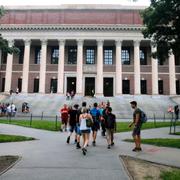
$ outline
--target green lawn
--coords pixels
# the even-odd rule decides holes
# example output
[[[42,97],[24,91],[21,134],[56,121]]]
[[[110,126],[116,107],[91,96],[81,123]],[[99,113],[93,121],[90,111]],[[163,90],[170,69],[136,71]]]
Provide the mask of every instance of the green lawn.
[[[61,122],[58,120],[57,124],[57,128],[55,121],[36,120],[33,120],[32,123],[31,127],[34,128],[47,130],[54,131],[59,131]],[[156,127],[154,123],[155,122],[148,122],[144,124],[143,123],[142,129],[160,128],[161,127],[168,127],[170,126],[170,122],[156,122]],[[117,132],[123,132],[132,131],[132,128],[130,128],[127,126],[131,123],[129,122],[117,122]],[[16,120],[12,119],[10,124],[12,124],[21,126],[30,127],[30,121],[28,120]],[[9,124],[9,121],[7,120],[0,120],[0,123],[4,123]],[[180,125],[180,122],[178,122],[177,125]]]
[[[29,137],[20,136],[14,135],[10,135],[0,134],[0,143],[11,142],[27,141],[35,140],[35,138]]]
[[[164,180],[179,180],[180,178],[180,170],[172,170],[174,171],[162,172],[160,177]]]
[[[142,139],[142,143],[145,144],[149,144],[158,146],[169,147],[176,148],[180,148],[180,139],[171,139],[161,138],[163,139],[159,138],[160,139],[156,138],[158,139],[154,138],[156,139]],[[125,139],[125,141],[130,142],[135,142],[131,139]]]

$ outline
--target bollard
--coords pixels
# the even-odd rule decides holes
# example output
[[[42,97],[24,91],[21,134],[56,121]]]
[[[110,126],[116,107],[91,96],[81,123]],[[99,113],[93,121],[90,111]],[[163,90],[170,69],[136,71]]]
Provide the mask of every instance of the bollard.
[[[156,118],[154,113],[154,126],[156,129]]]
[[[42,111],[41,120],[43,120],[43,113]]]
[[[57,131],[57,122],[58,118],[56,114],[55,126],[55,130]]]
[[[164,123],[165,121],[165,112],[164,114]]]
[[[32,114],[31,112],[30,121],[30,128],[32,125]]]

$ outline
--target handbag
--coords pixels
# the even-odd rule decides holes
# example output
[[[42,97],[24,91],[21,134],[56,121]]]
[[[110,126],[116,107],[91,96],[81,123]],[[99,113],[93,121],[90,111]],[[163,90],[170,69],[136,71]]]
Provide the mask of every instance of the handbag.
[[[93,125],[93,123],[91,119],[86,119],[86,126],[88,127],[92,127]]]

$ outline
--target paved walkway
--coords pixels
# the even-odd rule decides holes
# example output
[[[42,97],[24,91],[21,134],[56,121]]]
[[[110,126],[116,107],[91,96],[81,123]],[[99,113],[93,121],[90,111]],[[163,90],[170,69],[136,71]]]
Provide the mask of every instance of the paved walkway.
[[[135,153],[130,150],[133,148],[133,143],[127,143],[120,140],[131,137],[131,132],[116,134],[115,139],[116,145],[113,149],[109,150],[106,147],[106,140],[102,137],[98,137],[97,143],[97,147],[89,147],[87,157],[82,156],[81,150],[76,150],[74,144],[66,145],[65,140],[67,135],[66,133],[52,132],[9,125],[0,124],[0,133],[16,134],[34,137],[40,140],[38,140],[29,142],[7,143],[0,144],[0,155],[18,155],[22,157],[21,161],[17,163],[14,167],[0,177],[0,180],[62,180],[80,180],[89,180],[87,179],[96,180],[120,180],[118,179],[124,180],[129,179],[118,156],[121,155],[127,155],[151,161],[180,167],[180,150],[178,149],[159,147],[143,145],[143,152]],[[166,138],[178,138],[178,136],[168,136],[169,128],[162,128],[160,129],[146,130],[141,134],[145,138],[163,137]]]

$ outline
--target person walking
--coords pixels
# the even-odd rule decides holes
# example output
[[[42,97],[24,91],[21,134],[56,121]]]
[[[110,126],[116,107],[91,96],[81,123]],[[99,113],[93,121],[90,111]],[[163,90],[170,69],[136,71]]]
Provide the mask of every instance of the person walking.
[[[107,148],[110,149],[112,145],[113,147],[114,145],[114,133],[116,130],[116,116],[112,113],[112,109],[111,107],[107,107],[106,110],[107,116],[106,114],[105,121],[106,135],[108,146]]]
[[[175,106],[174,107],[175,118],[176,122],[179,118],[179,106],[177,105]]]
[[[91,114],[93,120],[92,131],[92,136],[93,140],[92,145],[95,146],[96,146],[96,143],[97,133],[100,128],[100,112],[98,108],[98,104],[96,103],[94,103],[94,107],[90,110],[90,114]]]
[[[91,130],[91,124],[93,123],[92,116],[88,113],[88,109],[87,108],[83,108],[82,107],[81,112],[82,113],[79,118],[80,126],[80,130],[82,134],[83,140],[83,146],[82,151],[83,155],[86,155],[87,151],[87,149],[86,149],[88,145],[89,141],[89,138]]]
[[[67,125],[69,116],[68,113],[69,110],[67,105],[65,103],[63,107],[60,111],[61,113],[61,123],[62,121],[61,127],[61,131],[65,130],[66,132],[67,130]]]
[[[137,103],[136,101],[132,101],[131,103],[130,101],[131,106],[134,111],[133,116],[133,122],[128,126],[130,127],[134,126],[132,135],[135,143],[135,148],[131,151],[142,151],[141,146],[141,129],[142,125],[141,118],[141,110],[137,107]]]
[[[76,124],[77,120],[78,110],[79,105],[77,104],[75,104],[74,107],[71,107],[68,112],[69,116],[69,134],[67,138],[67,141],[66,141],[69,145],[70,141],[70,138],[73,132],[75,132],[75,145],[77,142],[77,129]]]

